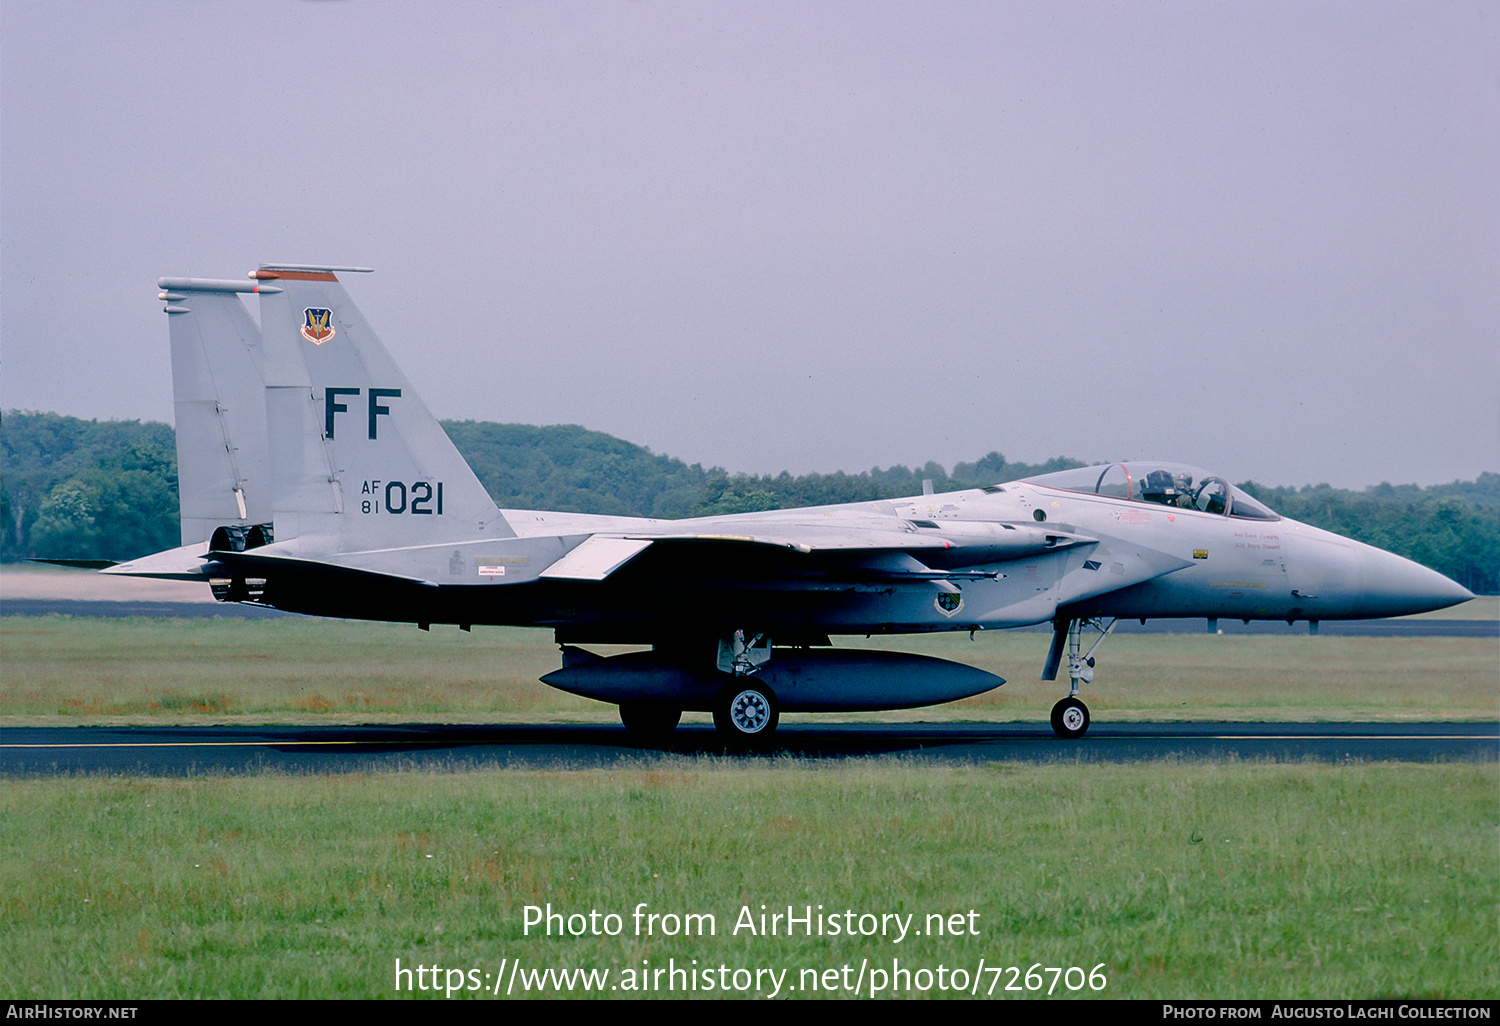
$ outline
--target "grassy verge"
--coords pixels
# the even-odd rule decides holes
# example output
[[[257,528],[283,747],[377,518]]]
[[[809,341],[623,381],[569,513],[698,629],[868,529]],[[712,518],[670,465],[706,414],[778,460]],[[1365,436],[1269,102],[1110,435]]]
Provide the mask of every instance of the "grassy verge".
[[[0,617],[0,724],[260,722],[615,720],[613,707],[565,695],[537,682],[560,662],[549,631],[478,627],[471,635],[440,627],[427,634],[409,626],[303,619],[275,621]],[[1312,720],[1494,719],[1500,712],[1500,657],[1492,640],[1455,638],[1368,638],[1205,635],[1116,635],[1101,649],[1098,676],[1086,696],[1096,716],[1115,719]],[[914,651],[972,663],[1011,680],[996,692],[960,703],[904,713],[876,714],[879,719],[982,719],[1043,721],[1065,685],[1037,681],[1049,639],[1041,634],[993,632],[969,640],[966,635],[839,641],[844,644]]]
[[[1105,997],[1499,997],[1500,814],[1496,766],[1153,765],[1094,770],[1006,765],[966,769],[858,763],[823,769],[796,762],[749,767],[706,759],[625,770],[166,780],[107,779],[0,781],[0,937],[7,952],[0,987],[10,997],[394,996],[396,963],[494,972],[518,957],[525,969],[595,967],[619,984],[626,970],[667,964],[788,969],[784,982],[808,984],[801,971],[854,966],[926,968],[1107,965]],[[978,935],[889,937],[759,936],[731,932],[742,906],[761,906],[916,915],[963,913]],[[620,937],[524,935],[524,906],[550,903],[556,911],[621,915]],[[714,914],[714,936],[635,936],[630,913],[641,901],[655,912]]]
[[[1500,596],[1484,595],[1458,605],[1426,613],[1416,614],[1408,619],[1454,619],[1493,620],[1500,619]]]

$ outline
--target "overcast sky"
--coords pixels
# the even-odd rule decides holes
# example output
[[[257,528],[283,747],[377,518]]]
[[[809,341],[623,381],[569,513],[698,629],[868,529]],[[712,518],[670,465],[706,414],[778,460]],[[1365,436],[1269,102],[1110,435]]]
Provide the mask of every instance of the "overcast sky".
[[[159,276],[241,277],[261,261],[369,265],[348,288],[438,417],[587,425],[686,460],[745,472],[852,470],[983,456],[1172,459],[1271,484],[1439,482],[1500,470],[1500,15],[1495,3],[816,3],[391,3],[366,0],[80,3],[4,0],[0,24],[0,406],[90,417],[172,420],[167,331],[154,283]]]

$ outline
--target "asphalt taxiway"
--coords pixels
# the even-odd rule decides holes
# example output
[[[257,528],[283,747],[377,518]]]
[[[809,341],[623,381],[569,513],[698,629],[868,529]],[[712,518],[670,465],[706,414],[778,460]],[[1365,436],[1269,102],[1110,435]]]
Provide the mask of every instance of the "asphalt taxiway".
[[[599,724],[412,725],[360,726],[16,727],[0,730],[0,775],[15,777],[105,773],[177,776],[270,772],[323,774],[398,769],[534,768],[583,769],[652,762],[676,756],[723,755],[709,725],[682,725],[666,749],[636,745],[620,726]],[[772,753],[743,759],[792,758],[821,761],[873,758],[970,765],[993,761],[1115,763],[1168,760],[1500,762],[1500,723],[1096,723],[1082,741],[1060,741],[1045,724],[933,723],[789,723],[783,724]]]

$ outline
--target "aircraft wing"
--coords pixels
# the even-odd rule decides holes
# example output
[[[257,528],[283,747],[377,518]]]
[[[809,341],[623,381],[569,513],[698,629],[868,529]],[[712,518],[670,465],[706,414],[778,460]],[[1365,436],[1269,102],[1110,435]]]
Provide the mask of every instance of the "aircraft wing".
[[[601,582],[651,549],[678,568],[690,564],[696,572],[710,575],[739,576],[764,564],[765,557],[781,553],[780,567],[796,570],[805,556],[808,570],[837,568],[842,575],[881,580],[958,579],[996,576],[994,566],[1076,546],[1096,544],[1096,540],[1072,532],[1029,525],[951,522],[932,528],[919,528],[883,517],[879,524],[793,521],[680,522],[641,532],[623,531],[564,536],[536,536],[471,543],[482,551],[510,550],[524,555],[531,572],[513,571],[492,583],[520,583],[538,578],[558,581]],[[277,567],[314,572],[321,568],[434,587],[447,574],[421,569],[434,561],[434,552],[446,561],[454,545],[322,554],[312,557],[278,545],[244,552],[212,551],[201,543],[106,571],[119,574],[201,580],[232,567],[249,574],[264,573]]]
[[[715,578],[775,577],[784,573],[789,582],[801,579],[803,572],[832,573],[841,579],[871,581],[960,581],[1007,575],[1007,565],[1074,548],[1100,549],[1101,541],[1062,527],[1012,523],[948,521],[921,527],[889,517],[844,524],[831,519],[730,519],[653,525],[657,530],[536,537],[472,543],[485,552],[513,546],[523,565],[485,583],[502,585],[540,579],[562,582],[602,582],[649,551],[656,555],[638,571],[649,576],[692,574]],[[448,560],[452,545],[308,555],[274,546],[245,552],[213,551],[199,543],[110,568],[105,573],[187,580],[233,575],[262,576],[277,569],[409,586],[435,587],[451,579],[433,556]],[[1064,601],[1077,601],[1182,569],[1189,561],[1145,549],[1106,555],[1102,551],[1068,574],[1059,594]],[[463,563],[484,562],[463,552]]]
[[[726,571],[736,570],[734,558],[725,554],[736,546],[759,547],[809,555],[839,556],[849,568],[862,568],[879,576],[975,576],[932,567],[929,563],[950,567],[992,565],[1078,545],[1095,543],[1095,539],[1060,530],[1046,530],[1034,525],[981,522],[952,522],[920,528],[905,520],[892,527],[889,517],[879,524],[841,524],[827,521],[741,520],[716,524],[688,523],[677,529],[641,533],[595,534],[539,574],[542,578],[601,581],[651,547],[673,550],[679,555],[698,547]]]

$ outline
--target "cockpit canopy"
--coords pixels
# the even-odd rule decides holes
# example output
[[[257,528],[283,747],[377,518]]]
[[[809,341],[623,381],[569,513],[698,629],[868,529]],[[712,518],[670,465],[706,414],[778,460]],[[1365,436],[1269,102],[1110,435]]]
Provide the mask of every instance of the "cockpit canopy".
[[[1279,520],[1279,516],[1241,490],[1235,489],[1226,479],[1199,468],[1180,464],[1132,461],[1073,469],[1023,479],[1024,483],[1200,511],[1212,514],[1259,520]]]

